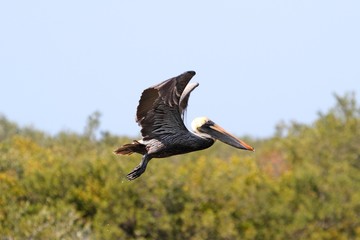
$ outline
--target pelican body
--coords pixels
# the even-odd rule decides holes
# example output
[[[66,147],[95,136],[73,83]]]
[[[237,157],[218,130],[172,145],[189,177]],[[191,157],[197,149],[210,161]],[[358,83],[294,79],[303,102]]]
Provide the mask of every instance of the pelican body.
[[[219,140],[236,148],[247,150],[254,151],[254,148],[229,133],[206,117],[200,117],[193,120],[191,125],[193,132],[188,131],[183,121],[184,113],[187,107],[190,94],[199,84],[189,82],[196,73],[193,71],[188,71],[176,77],[171,78],[159,84],[144,90],[140,99],[136,115],[136,121],[141,127],[142,139],[122,146],[113,152],[116,154],[129,155],[135,152],[143,155],[141,162],[134,170],[127,175],[127,180],[133,180],[137,178],[145,172],[148,162],[153,158],[163,158],[179,154],[183,154],[208,148],[214,144],[215,140]]]

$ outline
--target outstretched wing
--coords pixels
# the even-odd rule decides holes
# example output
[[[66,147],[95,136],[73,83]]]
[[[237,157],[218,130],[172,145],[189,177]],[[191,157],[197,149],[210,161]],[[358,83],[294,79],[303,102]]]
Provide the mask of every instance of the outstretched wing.
[[[198,84],[188,84],[191,79],[196,73],[193,71],[188,71],[176,77],[167,80],[159,84],[144,90],[141,97],[137,108],[136,121],[142,128],[141,131],[144,140],[154,138],[161,139],[174,134],[180,131],[186,130],[186,128],[181,117],[187,105],[190,93]]]

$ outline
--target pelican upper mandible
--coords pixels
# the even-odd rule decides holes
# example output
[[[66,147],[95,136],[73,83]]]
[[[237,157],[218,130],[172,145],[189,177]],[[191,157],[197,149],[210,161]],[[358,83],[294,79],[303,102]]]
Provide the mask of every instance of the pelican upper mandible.
[[[178,76],[171,78],[157,85],[151,87],[143,91],[137,108],[136,121],[141,127],[141,131],[142,139],[122,146],[113,152],[116,154],[129,155],[135,152],[143,155],[140,164],[127,175],[127,180],[133,180],[137,178],[145,172],[147,165],[152,158],[163,158],[179,154],[183,154],[208,148],[214,144],[215,140],[219,140],[236,148],[247,150],[254,151],[254,148],[229,133],[206,117],[200,117],[193,120],[191,125],[193,132],[188,131],[183,121],[184,113],[187,107],[190,94],[199,84],[197,83],[188,83],[195,74],[195,71],[188,71]]]

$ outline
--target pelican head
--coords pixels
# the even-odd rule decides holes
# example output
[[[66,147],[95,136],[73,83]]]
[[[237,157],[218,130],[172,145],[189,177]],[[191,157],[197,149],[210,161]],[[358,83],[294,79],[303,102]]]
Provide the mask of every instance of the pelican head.
[[[255,149],[243,141],[237,138],[209,119],[210,118],[204,117],[198,117],[193,120],[191,125],[193,130],[198,136],[206,138],[211,138],[215,140],[219,140],[223,142],[236,148],[253,151]]]

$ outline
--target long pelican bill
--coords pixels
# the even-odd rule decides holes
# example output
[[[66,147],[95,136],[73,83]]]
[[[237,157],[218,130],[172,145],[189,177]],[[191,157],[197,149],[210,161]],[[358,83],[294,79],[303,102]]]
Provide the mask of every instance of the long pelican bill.
[[[212,137],[223,142],[236,148],[252,151],[255,151],[254,148],[249,145],[248,144],[229,133],[217,124],[214,123],[212,124],[202,128],[202,131],[206,132],[208,134]]]

